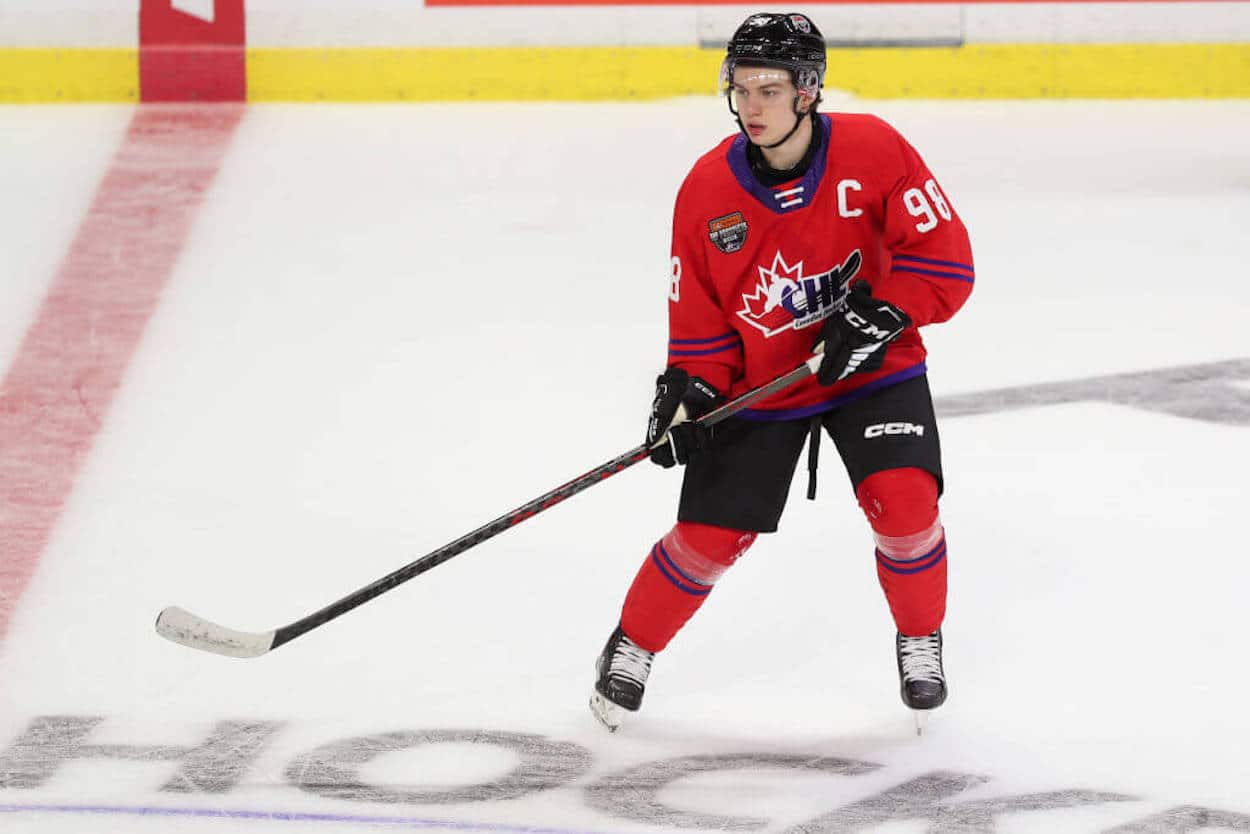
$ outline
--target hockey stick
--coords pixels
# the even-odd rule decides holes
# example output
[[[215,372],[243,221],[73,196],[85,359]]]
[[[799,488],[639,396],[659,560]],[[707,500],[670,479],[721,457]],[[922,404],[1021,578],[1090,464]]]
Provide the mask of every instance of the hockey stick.
[[[248,658],[260,656],[312,630],[582,491],[649,457],[649,447],[644,443],[553,490],[319,610],[280,628],[265,632],[245,632],[223,627],[178,607],[166,607],[155,620],[158,635],[184,646],[231,657]],[[696,420],[700,426],[713,426],[757,402],[816,373],[821,357],[817,354],[787,374],[743,394]]]

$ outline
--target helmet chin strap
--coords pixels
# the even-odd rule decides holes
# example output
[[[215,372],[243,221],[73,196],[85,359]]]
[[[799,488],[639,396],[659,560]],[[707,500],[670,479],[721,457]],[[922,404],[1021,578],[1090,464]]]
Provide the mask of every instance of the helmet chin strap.
[[[786,134],[783,138],[776,142],[768,145],[762,145],[761,148],[768,149],[772,149],[780,146],[790,139],[799,128],[807,114],[801,113],[796,113],[796,119],[794,125]],[[796,108],[797,106],[797,96],[796,98]]]
[[[793,108],[796,118],[794,125],[780,140],[771,144],[758,146],[764,149],[773,149],[783,144],[791,138],[801,125],[804,119],[812,113],[819,99],[813,103],[811,109],[805,113],[798,110],[799,95],[795,95],[793,102]],[[743,135],[750,141],[750,137],[742,122],[740,114],[735,114],[738,126]]]

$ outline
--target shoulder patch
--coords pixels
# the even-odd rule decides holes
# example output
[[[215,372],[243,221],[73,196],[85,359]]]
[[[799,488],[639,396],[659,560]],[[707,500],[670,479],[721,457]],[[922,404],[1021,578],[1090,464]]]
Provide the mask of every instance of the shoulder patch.
[[[747,237],[748,225],[741,211],[737,211],[714,219],[708,222],[710,241],[722,252],[728,254],[739,251],[743,246]]]

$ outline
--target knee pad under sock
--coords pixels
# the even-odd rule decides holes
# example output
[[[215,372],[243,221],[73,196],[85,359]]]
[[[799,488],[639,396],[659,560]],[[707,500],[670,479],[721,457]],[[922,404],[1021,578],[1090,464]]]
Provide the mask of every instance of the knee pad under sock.
[[[938,513],[936,480],[929,472],[915,468],[902,468],[875,473],[864,480],[857,489],[857,497],[874,530],[878,577],[898,630],[907,636],[920,636],[935,631],[944,620],[947,589],[946,540]]]
[[[662,650],[705,600],[715,583],[755,540],[756,533],[687,522],[680,522],[654,546],[636,576],[627,594],[620,623],[626,635],[641,647],[654,652]]]

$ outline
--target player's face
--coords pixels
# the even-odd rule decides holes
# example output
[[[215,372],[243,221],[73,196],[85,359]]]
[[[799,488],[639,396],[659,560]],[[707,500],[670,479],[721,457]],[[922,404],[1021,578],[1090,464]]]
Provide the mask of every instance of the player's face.
[[[757,145],[768,145],[780,140],[794,127],[794,100],[796,89],[787,71],[774,68],[738,67],[734,69],[730,94],[733,98],[734,106],[750,139]],[[801,95],[799,103],[800,110],[804,110],[811,100],[805,95]]]

